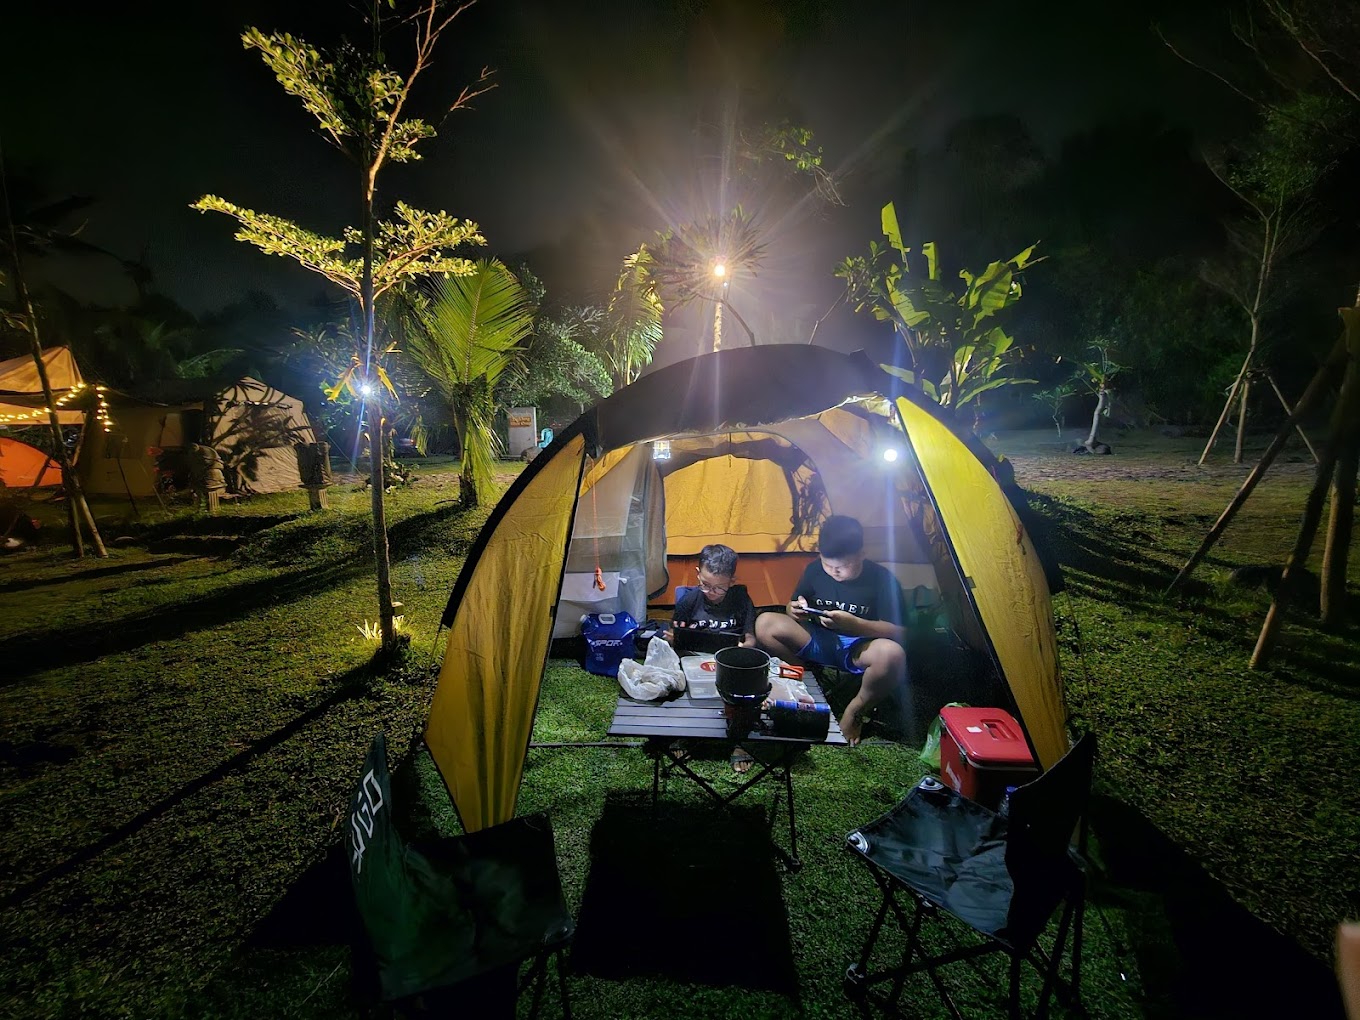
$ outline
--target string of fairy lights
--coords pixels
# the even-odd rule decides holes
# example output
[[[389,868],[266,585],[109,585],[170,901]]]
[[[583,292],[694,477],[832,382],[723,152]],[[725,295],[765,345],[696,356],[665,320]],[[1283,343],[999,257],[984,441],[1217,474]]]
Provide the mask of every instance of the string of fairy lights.
[[[110,412],[106,396],[106,386],[79,381],[54,401],[55,408],[59,410],[88,390],[93,390],[96,397],[94,416],[106,434],[111,432],[114,425]],[[48,418],[52,411],[48,406],[21,413],[0,413],[0,426],[11,426],[40,423]]]

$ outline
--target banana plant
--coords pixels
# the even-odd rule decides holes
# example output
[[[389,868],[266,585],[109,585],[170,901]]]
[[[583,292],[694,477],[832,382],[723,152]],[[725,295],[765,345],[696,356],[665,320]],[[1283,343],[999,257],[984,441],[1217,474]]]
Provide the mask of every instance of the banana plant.
[[[960,294],[943,283],[937,246],[933,241],[920,245],[918,262],[924,260],[924,273],[911,271],[911,249],[904,242],[893,203],[882,209],[882,229],[888,244],[871,242],[868,256],[852,256],[841,263],[835,274],[845,281],[855,311],[868,312],[881,321],[890,322],[905,346],[909,367],[883,365],[884,369],[918,387],[928,396],[954,411],[972,403],[977,411],[983,393],[1006,386],[1035,382],[1005,374],[1020,358],[1014,339],[1001,325],[989,320],[1020,300],[1022,293],[1021,272],[1037,263],[1034,244],[1007,260],[991,262],[983,272],[959,271],[964,286]]]

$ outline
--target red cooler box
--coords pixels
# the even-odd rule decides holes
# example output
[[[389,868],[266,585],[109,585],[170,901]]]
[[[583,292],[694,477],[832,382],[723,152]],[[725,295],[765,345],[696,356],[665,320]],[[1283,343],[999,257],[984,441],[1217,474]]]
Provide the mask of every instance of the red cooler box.
[[[941,709],[940,761],[942,777],[946,783],[967,798],[994,809],[1000,805],[1007,786],[1018,786],[1034,780],[1039,771],[1018,723],[1007,711],[994,708],[948,707]]]

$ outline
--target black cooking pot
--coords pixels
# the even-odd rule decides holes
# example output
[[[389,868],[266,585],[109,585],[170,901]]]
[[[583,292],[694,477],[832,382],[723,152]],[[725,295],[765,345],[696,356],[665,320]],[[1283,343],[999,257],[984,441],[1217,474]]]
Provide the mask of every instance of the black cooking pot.
[[[769,667],[770,663],[769,655],[758,649],[746,647],[730,647],[719,650],[715,655],[716,663],[716,685],[719,695],[728,701],[734,698],[764,698],[770,691]]]

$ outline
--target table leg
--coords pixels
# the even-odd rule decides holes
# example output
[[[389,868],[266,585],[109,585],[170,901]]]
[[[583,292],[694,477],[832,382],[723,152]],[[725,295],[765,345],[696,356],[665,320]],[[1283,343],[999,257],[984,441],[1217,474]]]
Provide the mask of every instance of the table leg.
[[[659,754],[654,757],[654,766],[652,796],[652,807],[654,814],[657,808],[659,795],[659,783],[661,767],[660,755]]]
[[[791,855],[790,864],[791,870],[798,870],[801,866],[801,861],[798,855],[794,793],[791,775],[791,761],[786,757],[783,777],[787,796],[787,803],[789,818],[790,844]]]

